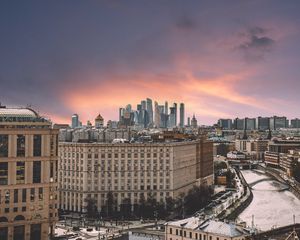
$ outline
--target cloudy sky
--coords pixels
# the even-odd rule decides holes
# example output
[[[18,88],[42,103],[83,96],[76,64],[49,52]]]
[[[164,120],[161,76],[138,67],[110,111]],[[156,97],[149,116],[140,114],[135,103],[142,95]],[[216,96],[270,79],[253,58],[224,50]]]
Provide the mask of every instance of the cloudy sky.
[[[136,108],[136,104],[142,99],[149,97],[162,103],[166,100],[186,103],[187,116],[194,113],[201,124],[212,124],[219,118],[247,117],[278,115],[285,115],[289,117],[300,117],[299,105],[300,95],[300,1],[257,0],[233,1],[228,0],[204,1],[180,0],[165,1],[127,0],[88,1],[84,0],[42,1],[0,1],[0,100],[4,105],[21,106],[31,105],[42,114],[49,117],[55,122],[69,122],[71,114],[78,113],[84,123],[101,113],[105,119],[118,119],[118,108],[130,103]]]

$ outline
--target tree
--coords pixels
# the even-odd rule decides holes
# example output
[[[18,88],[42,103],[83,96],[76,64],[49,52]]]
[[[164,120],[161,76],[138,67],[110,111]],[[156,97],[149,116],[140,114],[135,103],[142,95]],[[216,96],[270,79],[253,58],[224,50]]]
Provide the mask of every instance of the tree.
[[[85,201],[87,203],[86,208],[87,217],[90,218],[96,218],[98,214],[97,204],[95,199],[91,198],[86,198]]]
[[[112,217],[114,213],[114,201],[115,203],[114,199],[113,194],[110,190],[107,194],[106,207],[106,212],[108,217]]]
[[[122,217],[129,218],[131,215],[131,200],[130,198],[127,198],[123,199],[121,206],[120,204],[120,209]]]
[[[229,169],[226,173],[226,177],[227,187],[230,188],[235,188],[236,183],[235,178],[235,173],[230,170]]]
[[[193,214],[201,209],[210,203],[213,192],[213,189],[210,187],[206,186],[202,186],[198,187],[194,186],[188,193],[186,197],[185,198],[184,204],[185,214],[189,215]]]

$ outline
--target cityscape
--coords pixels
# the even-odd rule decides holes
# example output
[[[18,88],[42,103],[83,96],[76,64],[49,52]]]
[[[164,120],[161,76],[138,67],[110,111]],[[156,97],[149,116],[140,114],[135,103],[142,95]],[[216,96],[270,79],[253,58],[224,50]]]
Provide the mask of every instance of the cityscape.
[[[0,240],[245,240],[294,240],[300,237],[300,145],[299,76],[300,4],[296,2],[268,1],[182,1],[80,1],[29,1],[17,3],[0,2],[0,27],[2,34],[0,44]]]

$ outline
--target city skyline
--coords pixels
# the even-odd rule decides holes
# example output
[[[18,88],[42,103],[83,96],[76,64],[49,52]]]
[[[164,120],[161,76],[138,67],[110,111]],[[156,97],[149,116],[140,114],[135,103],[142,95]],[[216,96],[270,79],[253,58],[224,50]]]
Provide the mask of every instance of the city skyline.
[[[30,104],[42,114],[59,123],[65,123],[73,113],[79,113],[83,122],[93,119],[99,111],[107,119],[118,119],[118,108],[126,102],[135,102],[148,97],[162,103],[166,98],[173,102],[183,102],[187,105],[186,117],[195,114],[200,124],[211,124],[216,122],[218,118],[273,115],[292,117],[297,117],[299,80],[298,65],[300,55],[298,44],[300,38],[299,19],[300,4],[296,2],[266,1],[226,1],[226,3],[173,1],[142,3],[138,1],[127,1],[126,4],[119,1],[89,2],[73,1],[72,5],[64,2],[59,3],[27,1],[17,4],[9,2],[1,3],[0,14],[1,18],[0,27],[4,33],[0,42],[0,65],[1,101],[4,105],[17,106]]]

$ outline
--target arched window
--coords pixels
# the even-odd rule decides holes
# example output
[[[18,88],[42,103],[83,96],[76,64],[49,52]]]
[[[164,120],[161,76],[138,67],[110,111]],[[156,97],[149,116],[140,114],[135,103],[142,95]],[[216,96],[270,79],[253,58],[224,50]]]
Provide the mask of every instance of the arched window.
[[[14,221],[20,221],[25,220],[24,216],[20,215],[19,215],[15,217]]]
[[[0,217],[0,223],[3,222],[8,222],[8,219],[5,217]]]

